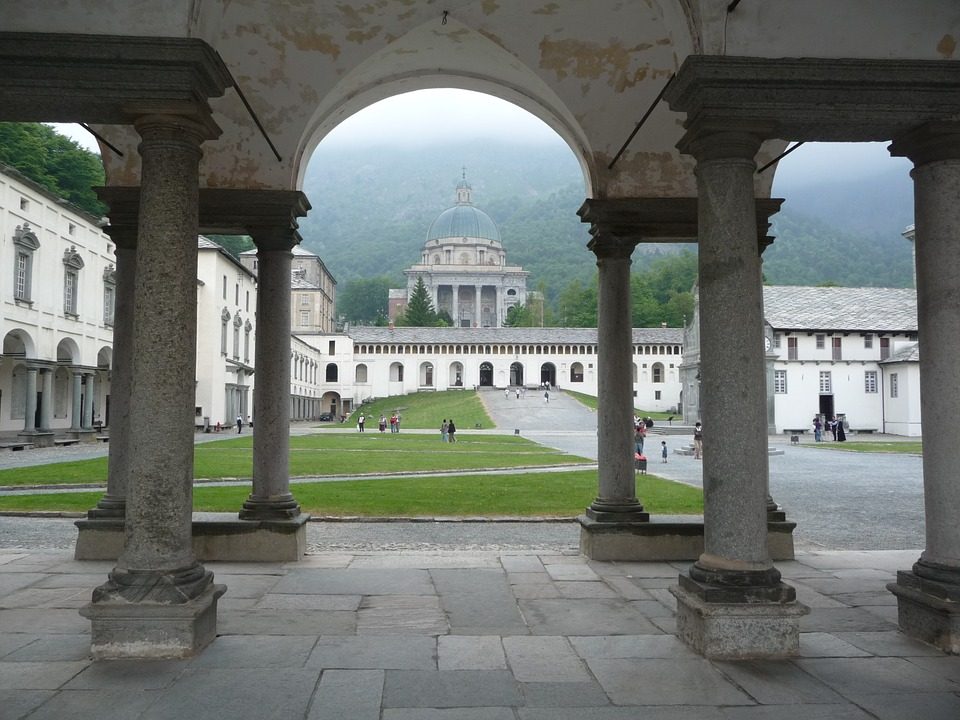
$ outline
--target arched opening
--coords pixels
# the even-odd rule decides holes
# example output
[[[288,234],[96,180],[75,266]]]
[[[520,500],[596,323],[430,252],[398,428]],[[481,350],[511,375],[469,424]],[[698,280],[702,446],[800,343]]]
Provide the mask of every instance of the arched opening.
[[[524,383],[524,369],[522,364],[518,362],[513,362],[510,367],[510,385],[515,386],[522,386]]]
[[[489,362],[484,361],[479,365],[479,385],[482,387],[493,387],[493,365]]]
[[[576,362],[570,365],[570,383],[583,383],[583,366],[580,362]]]
[[[463,387],[463,365],[459,362],[454,362],[450,364],[449,371],[450,384],[454,387]]]
[[[390,370],[389,374],[390,382],[403,382],[404,376],[404,367],[402,363],[395,362],[390,365]]]
[[[664,368],[663,364],[658,362],[653,364],[651,369],[652,373],[652,383],[664,383]]]
[[[324,412],[329,414],[332,419],[337,419],[342,415],[350,413],[349,401],[341,401],[341,396],[337,393],[332,391],[324,393],[321,399],[321,406]]]
[[[540,384],[552,387],[556,385],[556,366],[552,363],[548,362],[541,365],[540,372]]]
[[[326,365],[325,376],[325,382],[338,382],[338,365],[335,363],[329,363]]]
[[[366,384],[368,381],[368,369],[367,364],[362,364],[357,365],[355,369],[355,382],[359,384]]]
[[[433,387],[434,383],[434,368],[433,364],[429,362],[425,362],[420,365],[419,374],[419,385],[422,387]]]

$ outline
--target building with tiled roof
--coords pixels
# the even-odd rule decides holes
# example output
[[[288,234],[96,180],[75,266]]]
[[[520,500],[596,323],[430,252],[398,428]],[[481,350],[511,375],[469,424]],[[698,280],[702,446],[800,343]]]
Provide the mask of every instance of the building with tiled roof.
[[[814,416],[843,418],[851,429],[920,436],[919,370],[916,290],[908,288],[765,286],[763,292],[768,374],[768,422],[771,432],[811,429]],[[699,419],[700,395],[707,390],[699,384],[698,308],[684,338],[685,363],[682,369],[684,418],[691,423]]]
[[[346,415],[365,400],[423,391],[483,388],[518,391],[545,387],[566,389],[597,396],[598,331],[594,328],[532,328],[524,327],[478,328],[355,327],[338,334],[300,334],[294,339],[313,349],[315,354],[304,353],[302,359],[307,364],[319,360],[318,394],[323,412]],[[635,407],[656,411],[678,412],[680,397],[679,367],[682,361],[682,328],[639,328],[633,330],[633,386],[623,390],[633,394]],[[295,354],[295,369],[301,358]]]

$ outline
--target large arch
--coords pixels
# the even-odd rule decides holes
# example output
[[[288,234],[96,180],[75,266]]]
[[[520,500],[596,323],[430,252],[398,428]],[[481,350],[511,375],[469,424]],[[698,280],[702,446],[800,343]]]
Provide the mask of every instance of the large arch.
[[[30,358],[35,357],[36,350],[34,341],[30,334],[25,330],[21,329],[15,329],[10,331],[4,336],[2,354],[7,357],[17,357]]]

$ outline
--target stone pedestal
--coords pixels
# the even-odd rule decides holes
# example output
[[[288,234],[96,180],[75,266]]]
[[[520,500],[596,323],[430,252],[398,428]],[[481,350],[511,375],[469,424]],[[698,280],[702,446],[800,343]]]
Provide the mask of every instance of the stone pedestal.
[[[48,432],[34,431],[19,432],[17,436],[19,441],[27,443],[31,443],[36,447],[54,447],[55,434],[51,431]]]
[[[731,603],[706,600],[698,593],[684,587],[687,576],[681,575],[679,585],[670,587],[670,591],[677,599],[677,634],[683,641],[705,657],[720,660],[740,660],[744,659],[789,657],[797,654],[799,647],[799,622],[801,617],[809,613],[809,608],[797,602],[747,602]]]
[[[661,521],[654,517],[649,522],[599,522],[584,514],[577,519],[580,524],[580,552],[591,559],[601,561],[695,561],[704,551],[704,530],[702,522],[675,522]],[[772,560],[793,560],[795,556],[792,533],[797,523],[784,521],[769,521],[768,525],[767,542]]]
[[[935,646],[948,653],[960,654],[960,586],[924,578],[916,573],[916,565],[914,571],[898,571],[897,582],[888,584],[886,588],[898,598],[898,624],[903,631],[913,637]]]
[[[200,562],[297,562],[306,552],[306,524],[311,516],[303,514],[291,519],[250,521],[238,519],[235,513],[194,513],[192,527],[192,545],[194,554]],[[75,560],[116,560],[123,550],[124,536],[124,519],[98,514],[90,510],[87,519],[77,520],[78,536],[75,552]]]
[[[199,595],[184,603],[140,602],[92,602],[81,608],[80,614],[92,621],[91,650],[94,660],[132,658],[144,659],[185,658],[193,656],[216,638],[216,616],[218,600],[227,589],[224,585],[211,584]]]

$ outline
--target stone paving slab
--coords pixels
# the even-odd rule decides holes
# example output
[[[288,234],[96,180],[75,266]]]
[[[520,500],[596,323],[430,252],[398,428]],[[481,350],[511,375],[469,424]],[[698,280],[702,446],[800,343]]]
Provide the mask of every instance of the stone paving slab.
[[[322,675],[319,687],[314,695],[307,720],[380,720],[384,679],[384,670],[325,670]]]
[[[389,670],[385,676],[383,707],[431,708],[516,706],[521,704],[521,695],[516,679],[509,671],[431,671]]]

